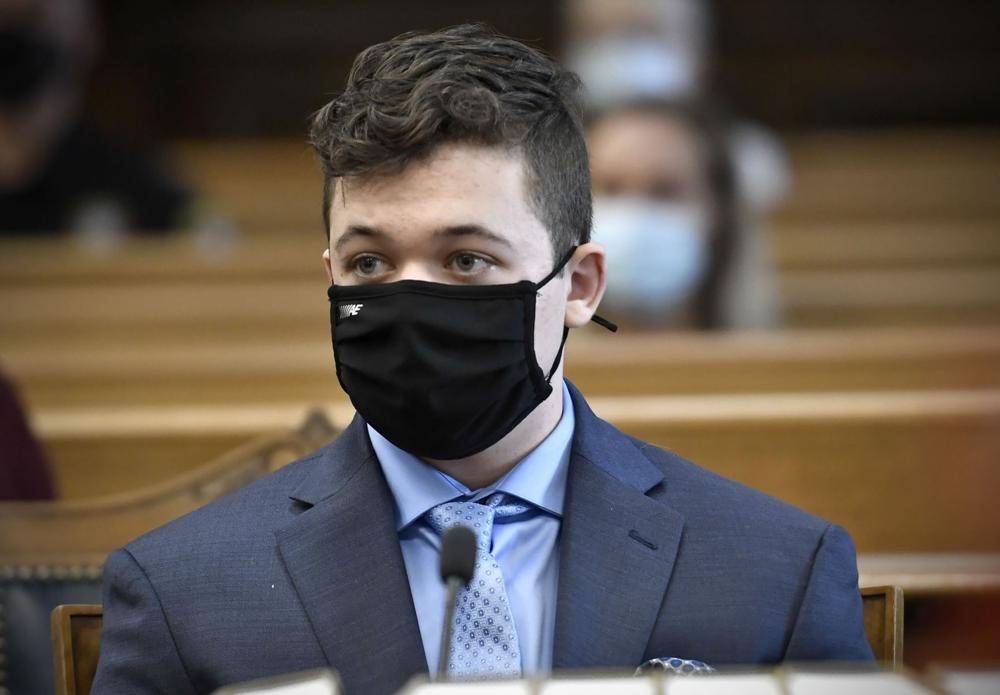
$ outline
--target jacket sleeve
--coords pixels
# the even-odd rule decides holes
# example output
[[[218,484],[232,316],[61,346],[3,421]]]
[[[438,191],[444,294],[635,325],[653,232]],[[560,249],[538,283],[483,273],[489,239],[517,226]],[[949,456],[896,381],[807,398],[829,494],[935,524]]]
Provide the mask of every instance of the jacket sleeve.
[[[859,591],[855,548],[849,535],[841,527],[830,525],[824,531],[815,554],[808,583],[805,589],[793,630],[783,660],[792,661],[846,660],[855,661],[870,661],[874,658],[864,630],[861,596]]]
[[[148,694],[195,693],[194,688],[178,653],[174,639],[158,597],[145,572],[128,550],[120,549],[109,556],[104,568],[103,621],[99,661],[92,691],[96,695],[125,693]]]

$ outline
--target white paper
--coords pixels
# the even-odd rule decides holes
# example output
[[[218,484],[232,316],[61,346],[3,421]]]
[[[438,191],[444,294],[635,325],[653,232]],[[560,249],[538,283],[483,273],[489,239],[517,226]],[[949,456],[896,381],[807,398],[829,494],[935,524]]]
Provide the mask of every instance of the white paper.
[[[912,680],[901,675],[890,672],[873,672],[869,673],[790,673],[785,680],[789,695],[843,695],[847,693],[854,695],[933,695],[932,691]]]
[[[989,672],[963,671],[965,672],[947,672],[941,679],[941,685],[948,695],[997,695],[1000,691],[1000,672],[995,671]]]
[[[778,682],[771,674],[753,673],[755,674],[737,674],[727,675],[723,674],[667,677],[666,682],[666,695],[784,695]]]
[[[473,693],[477,695],[531,695],[530,681],[518,680],[520,681],[497,681],[425,683],[413,686],[402,691],[408,695],[456,695],[460,693]]]
[[[320,681],[294,684],[280,685],[247,692],[253,695],[335,695],[336,691],[329,683]]]
[[[613,677],[575,678],[552,680],[545,682],[540,689],[540,695],[606,695],[611,692],[617,695],[660,695],[658,682],[652,678],[636,677]]]
[[[256,680],[244,683],[228,686],[216,691],[216,695],[339,695],[340,691],[336,681],[330,673],[324,669],[313,672],[309,672]]]

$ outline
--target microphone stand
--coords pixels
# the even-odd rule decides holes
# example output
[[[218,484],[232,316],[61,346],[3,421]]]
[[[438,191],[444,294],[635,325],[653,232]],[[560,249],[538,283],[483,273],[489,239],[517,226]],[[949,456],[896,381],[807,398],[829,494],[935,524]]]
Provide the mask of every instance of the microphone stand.
[[[454,627],[454,615],[457,602],[457,593],[465,584],[462,578],[457,576],[452,576],[447,579],[444,621],[438,659],[437,680],[446,680]]]

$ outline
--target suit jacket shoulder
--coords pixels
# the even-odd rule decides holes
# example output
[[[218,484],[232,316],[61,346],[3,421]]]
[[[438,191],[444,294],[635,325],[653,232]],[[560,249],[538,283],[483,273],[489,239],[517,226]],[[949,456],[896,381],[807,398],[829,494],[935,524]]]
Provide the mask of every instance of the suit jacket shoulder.
[[[93,693],[211,692],[225,684],[325,666],[336,667],[348,692],[392,693],[399,689],[410,676],[426,668],[394,525],[389,497],[362,424],[358,419],[330,445],[270,475],[135,540],[110,556],[105,566],[104,619],[101,656]],[[376,662],[386,656],[395,668],[387,669]]]
[[[182,551],[185,558],[196,559],[203,553],[212,558],[220,546],[255,544],[267,539],[272,544],[274,527],[292,516],[295,503],[289,495],[321,465],[328,445],[200,508],[167,523],[129,542],[124,548],[134,556],[152,562],[171,554],[168,549],[175,548]],[[181,569],[175,561],[171,565],[173,570]]]
[[[830,524],[826,521],[776,498],[710,471],[675,453],[631,437],[627,437],[644,457],[664,473],[664,486],[653,495],[684,513],[688,528],[707,526],[726,526],[730,528],[763,529],[770,535],[783,529],[789,532],[781,535],[803,535],[818,540]]]
[[[753,664],[822,659],[871,660],[871,652],[864,635],[854,547],[845,530],[762,493],[708,471],[675,454],[626,435],[594,415],[578,392],[572,389],[578,424],[568,487],[564,533],[569,551],[575,553],[586,535],[623,548],[596,570],[562,557],[561,571],[599,573],[600,581],[586,582],[570,579],[559,587],[578,594],[608,592],[613,583],[625,583],[633,597],[645,595],[642,609],[656,617],[633,640],[644,645],[643,658],[670,656],[698,659],[717,664]],[[622,600],[616,611],[636,611],[635,604]],[[560,601],[581,600],[560,594]],[[595,656],[588,665],[603,666]],[[624,563],[634,563],[625,569],[615,569]],[[581,624],[566,632],[586,629]],[[590,649],[581,642],[577,649]]]

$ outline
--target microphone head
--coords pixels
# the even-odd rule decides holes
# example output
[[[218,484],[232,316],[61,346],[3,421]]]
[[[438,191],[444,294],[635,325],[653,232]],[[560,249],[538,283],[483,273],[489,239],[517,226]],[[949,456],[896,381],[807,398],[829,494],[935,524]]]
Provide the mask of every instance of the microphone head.
[[[467,527],[460,525],[456,525],[447,529],[443,534],[440,558],[440,572],[442,580],[447,582],[452,577],[460,578],[463,584],[468,584],[474,573],[477,552],[476,537],[473,531]]]

